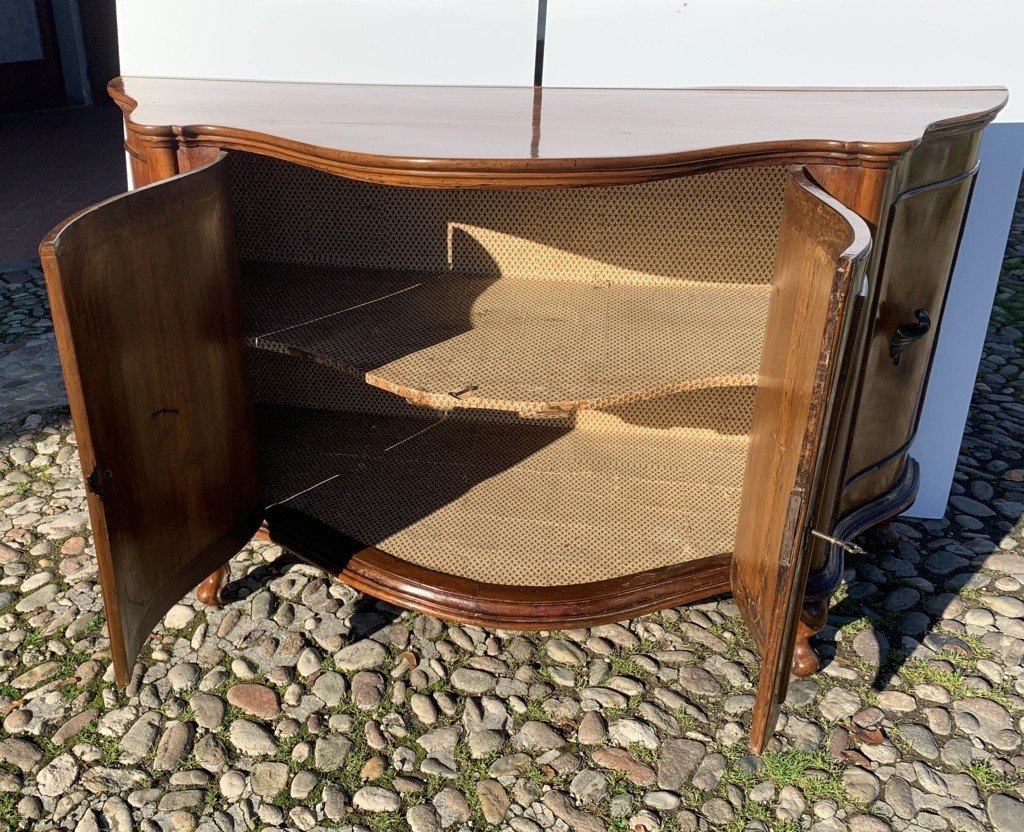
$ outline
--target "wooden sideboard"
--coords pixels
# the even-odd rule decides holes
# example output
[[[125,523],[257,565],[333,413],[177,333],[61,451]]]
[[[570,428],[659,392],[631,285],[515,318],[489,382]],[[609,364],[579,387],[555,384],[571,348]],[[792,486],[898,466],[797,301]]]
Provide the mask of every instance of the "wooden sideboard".
[[[135,190],[85,210],[54,229],[40,247],[86,481],[116,675],[125,684],[143,642],[167,609],[201,581],[200,599],[218,602],[227,560],[258,530],[360,590],[393,603],[454,620],[509,629],[553,629],[612,621],[732,591],[763,661],[750,732],[754,751],[769,737],[792,670],[805,676],[818,666],[808,640],[822,625],[851,539],[910,506],[918,472],[909,456],[985,126],[1006,101],[1000,89],[858,90],[756,89],[627,90],[376,86],[120,78],[109,89],[124,111]]]

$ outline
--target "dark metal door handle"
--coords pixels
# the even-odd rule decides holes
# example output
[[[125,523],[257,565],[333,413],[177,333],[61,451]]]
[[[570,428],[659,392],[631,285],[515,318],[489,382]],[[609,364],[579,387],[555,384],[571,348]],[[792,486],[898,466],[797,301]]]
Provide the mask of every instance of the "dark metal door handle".
[[[901,326],[895,330],[890,343],[889,354],[893,361],[894,365],[900,365],[903,349],[909,344],[921,338],[930,330],[931,320],[927,311],[919,307],[914,313],[918,323]]]

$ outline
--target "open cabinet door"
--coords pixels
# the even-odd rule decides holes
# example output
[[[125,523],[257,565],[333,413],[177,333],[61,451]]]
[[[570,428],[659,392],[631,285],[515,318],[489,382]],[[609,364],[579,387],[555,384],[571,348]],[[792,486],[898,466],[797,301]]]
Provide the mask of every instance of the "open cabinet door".
[[[811,492],[834,397],[837,369],[850,316],[850,299],[860,288],[870,244],[870,230],[862,220],[811,182],[800,168],[790,168],[752,426],[731,580],[735,598],[763,658],[749,744],[759,754],[774,728],[779,707],[787,691],[797,623],[802,605],[808,567],[809,510],[815,495]]]
[[[84,476],[117,682],[125,685],[142,644],[152,628],[175,602],[225,562],[248,541],[262,519],[253,424],[244,357],[236,252],[227,191],[226,166],[222,156],[204,168],[107,200],[72,217],[48,235],[40,249]]]

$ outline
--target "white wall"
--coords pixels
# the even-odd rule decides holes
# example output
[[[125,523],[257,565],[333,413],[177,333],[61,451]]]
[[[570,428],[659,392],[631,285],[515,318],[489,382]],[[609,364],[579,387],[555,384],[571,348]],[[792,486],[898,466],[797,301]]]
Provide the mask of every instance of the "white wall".
[[[859,86],[1024,85],[1024,62],[1021,58],[1020,36],[1024,28],[1024,3],[1016,0],[724,0],[557,0],[548,7],[544,82],[552,86]],[[1024,93],[1008,109],[1003,120],[1024,121]]]
[[[356,83],[532,85],[537,8],[536,0],[174,0],[117,0],[121,71],[125,75]]]
[[[945,509],[976,375],[984,341],[1024,163],[1024,123],[997,122],[986,130],[981,149],[982,161],[950,290],[921,422],[911,452],[918,460],[923,459],[921,491],[909,514],[920,517],[940,517]],[[1024,85],[1018,85],[1018,98],[1024,99]]]
[[[1023,0],[681,0],[557,0],[548,7],[544,81],[550,86],[939,86],[1002,85],[1010,88],[1010,102],[982,143],[982,166],[954,275],[918,437],[910,451],[921,464],[922,485],[911,515],[938,518],[945,510],[1024,161],[1024,59],[1019,38],[1024,29]]]

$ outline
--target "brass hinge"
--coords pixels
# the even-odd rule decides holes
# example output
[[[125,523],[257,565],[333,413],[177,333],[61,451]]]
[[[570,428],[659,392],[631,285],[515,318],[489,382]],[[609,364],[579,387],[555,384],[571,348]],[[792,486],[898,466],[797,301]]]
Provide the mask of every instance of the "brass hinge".
[[[103,480],[108,479],[113,475],[109,469],[101,470],[97,465],[86,478],[86,483],[87,489],[101,499],[103,498]]]
[[[782,548],[780,554],[779,563],[781,568],[786,568],[790,565],[795,547],[798,545],[798,538],[803,541],[803,535],[798,533],[796,527],[803,497],[803,489],[797,488],[791,491],[783,533]]]

